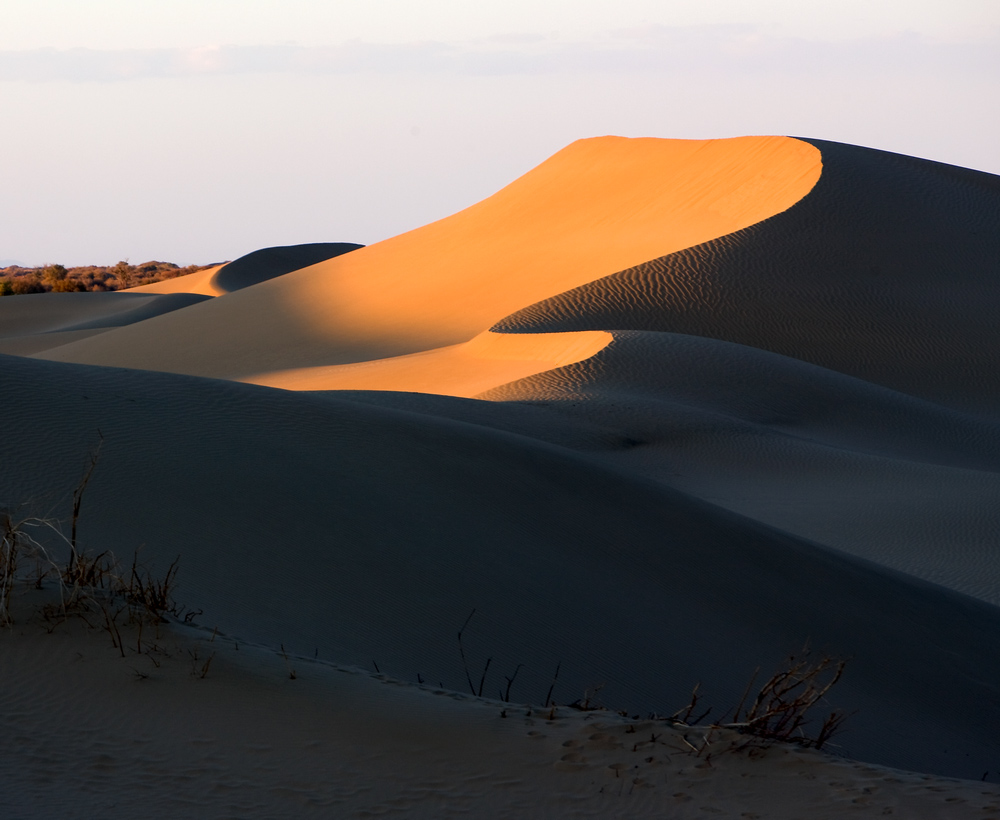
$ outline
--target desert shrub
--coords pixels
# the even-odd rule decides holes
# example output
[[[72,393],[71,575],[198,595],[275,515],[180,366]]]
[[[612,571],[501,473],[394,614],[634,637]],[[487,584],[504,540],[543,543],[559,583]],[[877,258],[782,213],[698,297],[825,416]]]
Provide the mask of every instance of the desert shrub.
[[[136,271],[134,267],[130,265],[127,259],[118,262],[111,270],[118,283],[118,289],[126,289],[130,287],[134,284]]]
[[[18,276],[13,278],[10,283],[13,294],[20,295],[46,292],[39,275],[35,273],[31,273],[23,276]]]
[[[0,296],[4,296],[13,295],[14,293],[10,280],[6,278],[2,278],[4,279],[0,279]]]
[[[68,279],[63,279],[54,283],[51,288],[51,292],[77,292],[85,290],[84,285],[80,282]]]
[[[42,279],[44,284],[54,291],[57,285],[67,279],[68,271],[64,266],[57,264],[45,266],[42,271]]]

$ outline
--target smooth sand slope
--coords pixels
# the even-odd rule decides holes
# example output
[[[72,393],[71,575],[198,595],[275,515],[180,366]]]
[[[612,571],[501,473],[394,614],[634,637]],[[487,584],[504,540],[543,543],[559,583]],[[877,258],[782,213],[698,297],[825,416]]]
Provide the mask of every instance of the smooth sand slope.
[[[820,174],[820,152],[801,141],[776,137],[701,141],[605,138],[577,141],[491,197],[449,218],[266,284],[234,294],[169,321],[145,325],[115,339],[68,345],[45,356],[59,360],[154,369],[293,386],[274,371],[294,370],[304,386],[314,388],[318,380],[301,369],[377,360],[466,343],[515,310],[634,264],[738,230],[787,208],[807,194]],[[362,383],[352,385],[346,376],[329,371],[331,387],[371,387],[371,364]],[[396,389],[398,368],[390,362],[381,389]],[[552,359],[539,355],[542,371]]]
[[[196,293],[145,294],[110,292],[98,293],[65,293],[31,294],[0,300],[0,352],[18,355],[28,355],[106,332],[110,329],[120,327],[195,304],[207,297]]]
[[[684,335],[631,331],[615,333],[615,342],[589,360],[496,389],[484,396],[496,402],[530,402],[543,405],[569,425],[599,425],[608,437],[604,441],[571,441],[570,445],[776,527],[1000,604],[1000,556],[994,537],[1000,526],[1000,425],[803,362],[745,346]],[[502,414],[480,414],[484,423],[503,423]]]
[[[267,248],[252,252],[232,262],[189,275],[111,293],[34,294],[0,302],[0,352],[18,355],[30,355],[142,321],[283,275],[291,271],[363,247],[352,243],[313,243],[301,245]]]

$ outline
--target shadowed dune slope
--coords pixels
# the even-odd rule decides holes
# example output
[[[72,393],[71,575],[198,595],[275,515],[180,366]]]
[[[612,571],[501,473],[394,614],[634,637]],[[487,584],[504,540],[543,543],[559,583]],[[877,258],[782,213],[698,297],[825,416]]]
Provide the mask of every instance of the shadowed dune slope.
[[[52,293],[21,295],[0,300],[0,352],[27,354],[64,344],[68,337],[75,338],[92,336],[116,327],[121,327],[196,304],[206,298],[200,294],[182,293],[156,295],[113,292],[96,293]]]
[[[389,675],[465,686],[454,633],[474,607],[478,610],[464,638],[474,676],[493,658],[485,689],[494,693],[521,662],[513,699],[543,701],[557,662],[563,664],[554,698],[568,703],[602,682],[605,702],[637,711],[671,712],[684,702],[693,682],[701,679],[706,702],[730,707],[756,665],[770,666],[804,643],[854,659],[831,705],[861,710],[843,747],[854,756],[909,768],[977,778],[995,764],[1000,746],[992,727],[1000,723],[1000,609],[796,538],[572,450],[476,425],[316,395],[179,376],[3,357],[0,396],[7,425],[23,434],[0,439],[0,499],[30,500],[36,510],[64,511],[100,428],[105,442],[82,507],[80,545],[96,550],[142,547],[142,559],[162,566],[180,554],[180,600],[205,611],[198,621],[242,638],[362,666],[375,662]]]
[[[590,359],[495,389],[481,396],[501,405],[492,413],[474,406],[465,411],[468,416],[599,455],[613,464],[644,475],[776,527],[1000,604],[1000,556],[994,537],[1000,526],[1000,424],[783,356],[718,340],[664,333],[615,332],[615,341]],[[551,413],[562,420],[562,431],[504,411],[513,407]],[[437,403],[435,412],[448,413],[448,405]],[[568,430],[581,430],[575,442]]]
[[[810,190],[822,171],[819,151],[804,142],[784,137],[755,137],[701,141],[603,137],[575,142],[496,194],[444,220],[235,293],[175,316],[116,333],[116,338],[84,340],[45,354],[45,358],[249,380],[256,374],[384,359],[467,342],[516,310],[619,270],[736,231],[790,207]]]
[[[340,255],[364,246],[352,243],[308,243],[298,245],[269,247],[251,252],[231,262],[189,275],[133,288],[128,292],[165,293],[197,293],[212,296],[218,296],[245,288]]]
[[[147,319],[153,316],[203,301],[203,297],[191,294],[155,295],[138,295],[129,293],[107,292],[103,293],[70,293],[32,294],[0,300],[0,339],[37,334],[117,327]]]
[[[213,279],[213,284],[225,293],[236,291],[320,262],[340,256],[364,246],[354,243],[309,243],[289,246],[278,246],[261,249],[245,255],[224,266]]]
[[[997,410],[1000,400],[1000,177],[881,151],[818,140],[806,140],[823,152],[823,174],[812,192],[792,208],[756,225],[623,271],[526,308],[498,324],[497,329],[513,332],[628,329],[667,331],[718,338],[781,353],[918,396],[965,409]]]

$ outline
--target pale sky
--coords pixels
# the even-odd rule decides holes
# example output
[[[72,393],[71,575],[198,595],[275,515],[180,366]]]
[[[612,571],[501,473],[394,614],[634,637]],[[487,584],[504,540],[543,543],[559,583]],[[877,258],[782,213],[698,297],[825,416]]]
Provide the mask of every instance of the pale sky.
[[[156,259],[184,264],[222,261],[268,245],[321,241],[373,242],[454,212],[492,193],[574,139],[603,134],[689,138],[775,133],[839,140],[1000,173],[1000,3],[993,0],[804,2],[800,0],[509,0],[505,2],[253,0],[2,0],[0,18],[0,262],[82,264]]]

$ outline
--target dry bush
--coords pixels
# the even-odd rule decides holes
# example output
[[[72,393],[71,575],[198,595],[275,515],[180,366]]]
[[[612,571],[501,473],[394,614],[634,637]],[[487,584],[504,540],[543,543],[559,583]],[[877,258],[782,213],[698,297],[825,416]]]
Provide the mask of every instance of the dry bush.
[[[34,560],[34,585],[41,590],[44,577],[54,576],[58,585],[59,602],[45,605],[40,612],[52,628],[71,618],[78,618],[93,626],[90,617],[98,616],[116,648],[125,654],[118,621],[123,615],[128,625],[138,625],[140,652],[142,625],[158,625],[174,617],[189,623],[199,612],[184,612],[173,600],[173,587],[178,571],[179,556],[161,576],[138,562],[138,550],[126,572],[112,552],[105,551],[95,555],[79,549],[77,543],[77,528],[83,496],[98,461],[101,444],[91,454],[83,476],[74,491],[71,522],[71,536],[67,538],[56,521],[36,518],[17,518],[7,510],[0,511],[0,625],[12,625],[11,600],[17,582],[31,580],[18,570],[21,559],[30,558]],[[56,561],[32,533],[41,527],[67,547],[68,559],[63,563]]]
[[[32,517],[19,518],[9,510],[3,509],[0,513],[0,626],[10,626],[13,622],[11,614],[11,602],[16,582],[20,579],[31,580],[19,573],[20,565],[23,560],[32,560],[34,572],[34,586],[40,587],[43,579],[55,566],[44,547],[34,535],[35,530],[48,529],[58,533],[56,525],[50,520]]]
[[[171,563],[162,577],[156,577],[148,569],[138,566],[136,552],[127,582],[123,582],[113,592],[121,596],[128,605],[131,615],[141,620],[145,619],[154,624],[164,622],[169,616],[180,617],[184,614],[176,604],[172,596],[172,590],[178,569],[179,557]]]
[[[34,293],[41,293],[45,291],[41,278],[37,273],[30,272],[24,275],[15,276],[9,279],[10,289],[13,295],[22,295]]]
[[[790,656],[786,668],[775,673],[761,687],[748,706],[747,701],[760,670],[756,670],[745,690],[731,721],[710,724],[710,729],[730,729],[767,741],[787,742],[818,749],[822,748],[842,727],[847,714],[835,710],[826,715],[815,734],[807,734],[806,726],[812,723],[812,713],[842,676],[846,662],[824,655],[813,661],[807,648],[797,656]],[[690,703],[670,718],[676,723],[688,726],[700,724],[710,710],[693,719],[698,703],[698,686],[695,686]]]
[[[760,737],[820,748],[839,730],[846,715],[833,710],[823,721],[818,732],[812,737],[806,735],[804,729],[809,720],[810,713],[840,679],[847,663],[824,655],[813,662],[805,651],[801,657],[790,656],[788,668],[774,674],[761,688],[751,704],[742,712],[743,702],[737,707],[732,721],[728,726]],[[753,684],[753,677],[747,691]]]

